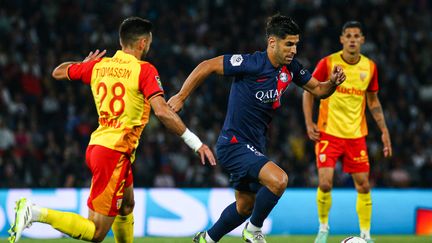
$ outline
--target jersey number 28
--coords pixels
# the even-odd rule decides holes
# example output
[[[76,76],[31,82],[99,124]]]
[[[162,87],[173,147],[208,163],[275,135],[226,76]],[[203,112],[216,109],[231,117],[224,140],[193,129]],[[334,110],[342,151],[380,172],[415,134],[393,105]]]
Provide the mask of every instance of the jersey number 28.
[[[126,90],[123,84],[119,82],[117,82],[112,85],[110,92],[111,90],[112,97],[110,101],[109,102],[109,107],[111,112],[113,116],[117,116],[121,115],[124,111],[125,107],[125,102],[123,99],[124,95],[126,94]],[[108,91],[108,89],[106,83],[102,82],[100,82],[97,87],[97,95],[102,92],[99,106],[99,110],[101,108],[104,101],[107,95]],[[115,106],[116,102],[117,103],[121,105],[116,107]]]

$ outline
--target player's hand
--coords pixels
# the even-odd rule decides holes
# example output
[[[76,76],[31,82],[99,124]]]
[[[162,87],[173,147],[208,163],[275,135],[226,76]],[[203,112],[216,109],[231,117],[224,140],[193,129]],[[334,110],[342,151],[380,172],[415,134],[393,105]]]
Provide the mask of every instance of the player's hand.
[[[197,152],[199,155],[201,159],[201,162],[204,166],[205,164],[206,159],[212,166],[216,165],[216,160],[212,152],[206,144],[203,144],[198,150]]]
[[[335,65],[333,69],[330,77],[330,81],[336,86],[340,85],[341,84],[345,81],[346,77],[346,76],[341,66],[337,65]]]
[[[173,111],[178,112],[181,110],[184,104],[184,100],[178,95],[180,94],[176,94],[169,99],[167,103]]]
[[[312,123],[312,124],[307,126],[307,132],[309,139],[311,139],[313,141],[318,141],[320,138],[320,133],[318,127],[316,123]]]
[[[392,155],[392,150],[390,136],[388,132],[388,131],[384,132],[383,132],[381,137],[383,144],[384,147],[383,148],[384,157],[391,157]]]
[[[104,50],[100,52],[98,48],[95,52],[91,51],[87,57],[82,61],[83,63],[88,62],[94,60],[96,60],[102,57],[106,54],[106,50]]]

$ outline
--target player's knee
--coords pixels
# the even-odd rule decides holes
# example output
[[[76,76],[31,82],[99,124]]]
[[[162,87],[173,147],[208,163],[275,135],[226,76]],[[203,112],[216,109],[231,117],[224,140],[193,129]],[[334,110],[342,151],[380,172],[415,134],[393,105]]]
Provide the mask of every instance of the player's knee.
[[[369,193],[370,189],[370,185],[368,181],[366,180],[363,182],[358,184],[357,187],[357,191],[360,193]]]
[[[283,174],[280,181],[279,188],[283,191],[287,188],[288,182],[288,175],[285,173],[283,173]]]
[[[280,196],[281,195],[282,195],[287,187],[288,183],[288,176],[285,172],[278,177],[278,179],[274,180],[272,184],[273,184],[273,193],[274,193]]]
[[[326,193],[331,191],[332,189],[332,183],[329,181],[323,181],[325,182],[320,182],[319,187],[322,192]]]

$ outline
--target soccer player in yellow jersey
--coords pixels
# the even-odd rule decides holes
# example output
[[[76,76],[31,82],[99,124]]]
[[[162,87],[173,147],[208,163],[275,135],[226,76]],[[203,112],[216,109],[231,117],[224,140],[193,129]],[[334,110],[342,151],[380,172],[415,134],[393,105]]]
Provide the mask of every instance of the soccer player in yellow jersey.
[[[28,200],[24,198],[18,201],[16,207],[15,221],[10,230],[11,236],[9,240],[12,243],[19,241],[23,229],[30,226],[32,222],[40,222],[49,224],[56,229],[76,239],[95,242],[102,242],[111,227],[113,231],[116,242],[121,243],[133,242],[133,209],[134,205],[133,180],[131,166],[141,133],[148,121],[151,108],[162,123],[172,132],[182,137],[186,144],[198,153],[203,164],[208,160],[211,165],[215,165],[215,158],[207,145],[203,144],[197,136],[187,129],[177,114],[169,108],[163,96],[164,92],[156,68],[151,64],[141,60],[149,50],[152,39],[152,25],[150,21],[135,17],[130,17],[123,21],[119,28],[120,42],[122,49],[117,51],[113,57],[107,58],[101,58],[106,51],[92,53],[82,62],[68,62],[60,64],[53,72],[53,77],[58,80],[80,80],[84,83],[90,85],[99,117],[99,126],[92,134],[86,154],[86,162],[92,173],[92,183],[88,200],[89,214],[88,220],[75,213],[57,211],[34,205]]]
[[[368,242],[373,242],[370,236],[370,232],[372,205],[369,180],[369,172],[370,168],[365,136],[367,135],[367,127],[365,113],[366,103],[382,134],[383,150],[385,158],[391,156],[392,152],[390,136],[385,121],[381,104],[378,97],[378,81],[377,68],[374,62],[360,53],[361,47],[365,40],[360,22],[350,21],[343,26],[340,38],[343,49],[320,60],[313,74],[315,78],[321,81],[327,80],[331,69],[336,65],[342,66],[346,75],[346,81],[337,87],[333,95],[320,101],[318,124],[314,123],[312,118],[314,98],[309,92],[303,92],[303,108],[308,136],[311,140],[315,141],[316,163],[318,168],[319,184],[317,191],[317,202],[320,227],[314,243],[325,243],[329,233],[328,217],[332,202],[331,193],[335,165],[338,159],[342,159],[343,171],[352,175],[357,193],[356,209],[358,216],[360,228],[360,236]]]

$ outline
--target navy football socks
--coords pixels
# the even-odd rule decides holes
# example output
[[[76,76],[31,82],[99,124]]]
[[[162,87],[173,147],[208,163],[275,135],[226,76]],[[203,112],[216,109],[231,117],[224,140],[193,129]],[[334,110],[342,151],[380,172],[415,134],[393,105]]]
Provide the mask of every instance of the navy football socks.
[[[258,194],[257,192],[254,208],[250,221],[254,226],[258,227],[262,227],[264,221],[277,203],[280,197],[276,195],[267,188],[268,187],[263,186],[263,187],[259,189]]]
[[[217,222],[207,231],[208,235],[216,242],[220,240],[223,236],[231,231],[243,223],[250,216],[243,216],[238,213],[236,207],[236,202],[234,202],[227,207],[225,208]]]

